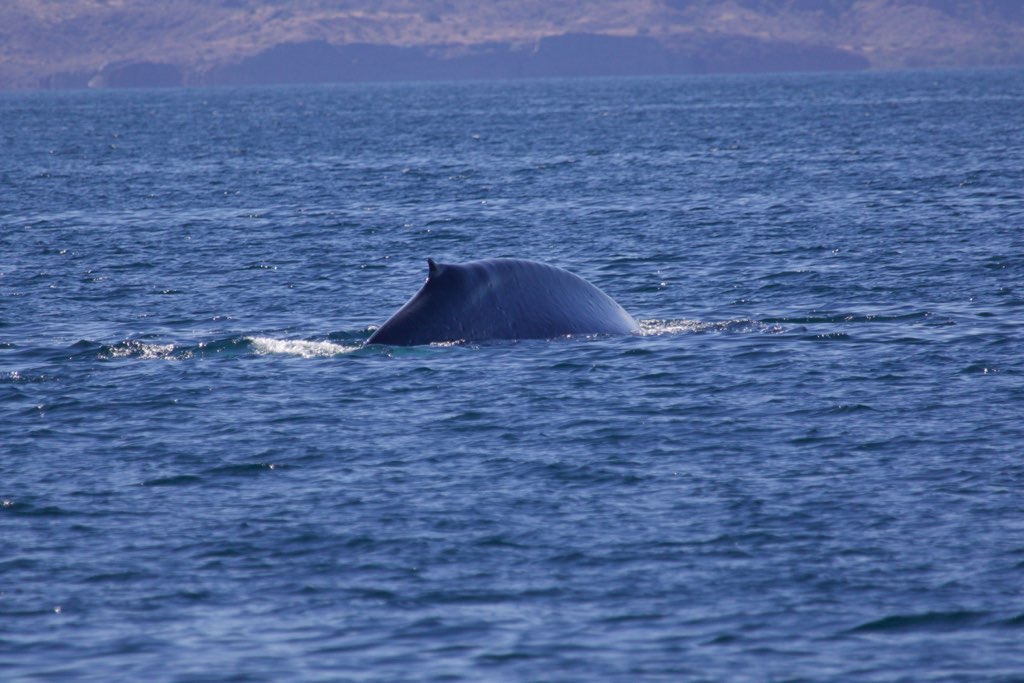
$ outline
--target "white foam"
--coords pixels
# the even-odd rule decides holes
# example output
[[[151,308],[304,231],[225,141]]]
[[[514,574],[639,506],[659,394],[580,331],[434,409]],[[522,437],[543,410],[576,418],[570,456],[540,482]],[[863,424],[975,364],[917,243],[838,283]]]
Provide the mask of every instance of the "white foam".
[[[255,353],[262,355],[278,354],[299,356],[305,358],[327,357],[342,354],[350,353],[359,349],[360,345],[343,345],[325,341],[284,340],[266,337],[247,337],[247,341],[251,344]]]
[[[134,340],[126,340],[124,343],[111,347],[109,353],[111,358],[127,358],[131,357],[145,360],[164,359],[179,359],[183,356],[175,355],[175,346],[171,344],[153,344],[141,342]]]
[[[644,336],[653,336],[686,333],[724,332],[745,333],[757,332],[766,333],[779,333],[784,332],[783,327],[777,324],[773,325],[747,319],[736,319],[723,321],[707,322],[692,320],[639,320],[640,334]]]
[[[649,336],[699,332],[707,330],[709,325],[700,321],[692,320],[639,320],[641,336]]]

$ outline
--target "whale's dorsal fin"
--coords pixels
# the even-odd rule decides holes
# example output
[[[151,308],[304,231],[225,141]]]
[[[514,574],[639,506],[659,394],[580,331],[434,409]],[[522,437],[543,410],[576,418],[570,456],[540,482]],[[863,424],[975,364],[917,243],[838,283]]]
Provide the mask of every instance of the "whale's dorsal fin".
[[[428,268],[428,280],[439,275],[442,269],[442,266],[440,266],[431,258],[427,258]]]

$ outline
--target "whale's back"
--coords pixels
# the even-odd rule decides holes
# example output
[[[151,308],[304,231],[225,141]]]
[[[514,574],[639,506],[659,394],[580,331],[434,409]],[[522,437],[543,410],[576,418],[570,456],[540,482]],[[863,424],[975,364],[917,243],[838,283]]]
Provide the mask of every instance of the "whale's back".
[[[369,338],[368,343],[399,345],[414,345],[448,341],[479,341],[505,339],[542,339],[574,334],[626,334],[638,330],[637,322],[609,296],[587,281],[563,269],[537,262],[519,259],[490,259],[457,264],[437,264],[431,261],[427,280],[419,291]]]

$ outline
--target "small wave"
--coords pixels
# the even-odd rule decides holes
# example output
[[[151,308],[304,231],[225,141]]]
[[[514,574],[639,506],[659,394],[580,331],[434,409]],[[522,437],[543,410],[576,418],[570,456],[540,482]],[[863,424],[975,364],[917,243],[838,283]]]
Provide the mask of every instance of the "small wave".
[[[279,470],[283,466],[273,463],[264,463],[238,463],[219,466],[207,470],[206,474],[217,476],[252,476],[264,473],[270,471]]]
[[[175,359],[179,360],[191,357],[191,351],[187,350],[178,351],[174,344],[166,344],[148,343],[136,340],[126,340],[119,343],[101,347],[98,354],[101,358],[110,359],[136,358],[145,360],[162,359]]]
[[[830,332],[826,333],[816,334],[809,338],[820,341],[848,341],[853,340],[849,334],[842,332]]]
[[[248,337],[244,339],[251,345],[254,353],[261,355],[293,355],[308,358],[326,357],[350,353],[358,350],[362,347],[358,345],[344,345],[326,341],[285,340],[266,337]]]
[[[18,370],[14,370],[0,375],[0,383],[22,384],[33,383],[39,383],[49,381],[54,378],[44,374],[24,374]]]
[[[953,611],[951,612],[931,612],[920,614],[901,614],[891,615],[854,627],[849,633],[882,632],[918,632],[951,631],[974,627],[982,623],[990,616],[987,612]]]
[[[832,314],[824,313],[816,315],[814,313],[804,316],[764,318],[761,322],[766,323],[807,325],[812,324],[863,323],[899,323],[930,319],[933,315],[928,311],[918,311],[909,313],[888,315],[882,314],[870,314],[838,313]]]
[[[201,477],[194,475],[178,475],[158,478],[147,480],[141,483],[141,486],[152,487],[185,486],[195,484],[202,481]]]
[[[1009,628],[1019,628],[1024,627],[1024,614],[1018,614],[1014,616],[997,622],[998,626]]]
[[[6,512],[19,516],[44,517],[49,517],[68,516],[74,514],[73,511],[53,505],[34,505],[31,503],[21,503],[17,501],[9,499],[5,499],[0,502],[0,509]]]
[[[362,348],[362,344],[357,342],[339,343],[332,341],[314,341],[291,339],[281,339],[259,336],[246,336],[215,340],[194,345],[147,342],[136,339],[129,339],[113,344],[99,344],[81,341],[71,347],[77,351],[77,357],[86,359],[93,358],[106,361],[127,359],[150,360],[184,360],[225,355],[288,355],[310,358],[326,357],[350,353]],[[12,375],[9,379],[16,381],[21,377]]]
[[[834,406],[827,410],[828,414],[840,415],[860,413],[863,412],[877,412],[877,409],[863,403],[852,403],[850,404],[839,404]]]
[[[960,374],[971,375],[981,374],[982,375],[992,375],[1000,372],[999,368],[994,367],[990,364],[982,362],[983,363],[973,363],[963,368],[960,372]]]

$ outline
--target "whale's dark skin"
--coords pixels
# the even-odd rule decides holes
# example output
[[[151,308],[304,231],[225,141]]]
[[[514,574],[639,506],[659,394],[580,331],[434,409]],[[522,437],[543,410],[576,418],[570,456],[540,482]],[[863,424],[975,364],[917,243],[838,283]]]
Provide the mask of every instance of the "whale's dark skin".
[[[419,291],[370,336],[366,343],[402,346],[421,345],[440,342],[530,339],[545,339],[577,334],[626,334],[638,331],[639,327],[635,319],[606,294],[585,280],[563,269],[532,261],[516,259],[493,259],[454,264],[439,264],[428,258],[429,270],[427,280]]]

